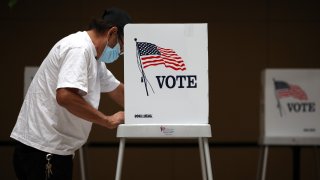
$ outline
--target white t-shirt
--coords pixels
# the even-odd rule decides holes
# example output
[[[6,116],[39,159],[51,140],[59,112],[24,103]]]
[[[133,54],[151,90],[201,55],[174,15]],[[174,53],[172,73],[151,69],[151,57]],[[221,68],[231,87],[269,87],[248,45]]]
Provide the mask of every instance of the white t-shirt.
[[[27,145],[46,152],[62,155],[71,155],[86,142],[91,129],[92,123],[82,119],[72,114],[56,102],[56,90],[59,88],[75,88],[79,89],[79,93],[89,104],[98,109],[101,92],[109,92],[115,89],[120,83],[106,67],[105,64],[96,60],[96,50],[88,34],[84,31],[69,35],[55,44],[39,68],[30,86],[26,95],[15,126],[11,134],[11,137]]]

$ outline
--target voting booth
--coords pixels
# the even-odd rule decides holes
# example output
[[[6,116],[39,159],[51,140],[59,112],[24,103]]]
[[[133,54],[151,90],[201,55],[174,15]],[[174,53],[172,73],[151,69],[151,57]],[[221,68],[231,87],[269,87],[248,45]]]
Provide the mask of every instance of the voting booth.
[[[268,154],[268,146],[272,145],[301,146],[318,146],[320,143],[320,69],[267,69],[262,72],[261,112],[260,125],[260,134],[259,143],[264,146],[263,164],[262,179],[264,179],[266,166],[266,162]]]
[[[262,76],[263,88],[261,120],[260,143],[267,145],[320,145],[320,69],[268,69],[264,71]]]
[[[116,176],[117,180],[121,178],[121,172],[125,143],[125,139],[130,138],[193,138],[198,139],[200,152],[202,172],[203,179],[212,179],[212,173],[208,142],[207,138],[211,136],[211,128],[208,119],[209,110],[208,89],[208,43],[207,24],[127,24],[124,30],[125,43],[124,66],[125,104],[125,123],[119,126],[117,130],[117,135],[120,139],[120,143]]]

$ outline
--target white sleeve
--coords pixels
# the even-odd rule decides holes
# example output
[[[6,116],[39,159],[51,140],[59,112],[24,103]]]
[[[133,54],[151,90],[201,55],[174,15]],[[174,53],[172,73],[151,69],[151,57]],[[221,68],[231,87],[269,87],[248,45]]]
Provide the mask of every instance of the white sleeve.
[[[101,63],[100,68],[100,76],[101,92],[110,92],[117,88],[119,86],[120,82],[114,76],[106,67],[104,63]]]
[[[88,91],[88,60],[87,55],[84,48],[72,48],[65,53],[67,53],[61,61],[57,84],[57,89],[60,88],[74,88],[79,89],[79,93],[82,95],[86,95]]]

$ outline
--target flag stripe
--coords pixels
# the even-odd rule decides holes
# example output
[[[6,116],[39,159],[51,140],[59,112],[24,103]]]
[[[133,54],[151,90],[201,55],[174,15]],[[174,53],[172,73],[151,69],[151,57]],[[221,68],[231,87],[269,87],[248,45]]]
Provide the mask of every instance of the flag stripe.
[[[167,67],[169,67],[170,66],[175,68],[176,69],[187,69],[184,67],[180,66],[176,66],[171,64],[158,61],[158,62],[151,63],[145,64],[144,63],[143,67],[146,68],[150,66],[154,66],[163,64],[164,65]]]
[[[178,67],[184,67],[186,66],[182,63],[179,63],[167,61],[164,61],[160,59],[154,59],[154,60],[141,63],[144,65],[153,64],[157,63],[160,64],[168,64]]]
[[[152,66],[156,66],[162,64],[166,66],[164,67],[170,68],[174,70],[182,70],[182,71],[187,69],[185,68],[178,67],[167,65],[169,64],[159,63],[157,64],[151,64],[143,67],[146,68]]]
[[[147,61],[142,62],[143,65],[146,66],[149,64],[156,64],[154,63],[161,64],[165,64],[175,66],[178,68],[181,67],[181,68],[185,68],[185,64],[184,63],[180,63],[168,61],[158,58],[159,59],[155,59]]]

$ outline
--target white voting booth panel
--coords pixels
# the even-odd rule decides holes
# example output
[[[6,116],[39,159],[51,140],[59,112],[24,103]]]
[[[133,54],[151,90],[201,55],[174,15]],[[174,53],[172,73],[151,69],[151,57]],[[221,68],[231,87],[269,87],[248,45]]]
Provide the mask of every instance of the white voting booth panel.
[[[203,179],[212,179],[212,173],[208,142],[207,138],[211,136],[211,128],[208,122],[209,107],[208,96],[208,51],[207,24],[127,24],[124,30],[125,43],[124,68],[125,100],[125,123],[119,126],[117,130],[117,137],[121,138],[120,143],[116,176],[116,180],[120,180],[125,141],[128,138],[191,138],[198,139],[201,159],[202,175]]]
[[[263,72],[262,80],[263,84],[263,88],[261,120],[261,136],[260,141],[262,144],[273,145],[320,145],[320,69],[268,69]]]
[[[125,124],[208,124],[208,55],[207,24],[129,24],[125,26],[124,81],[125,85]]]
[[[265,179],[266,175],[268,152],[268,145],[279,145],[298,146],[302,145],[315,146],[320,145],[320,69],[265,69],[262,74],[262,85],[261,108],[260,131],[260,144],[264,145],[263,153],[261,153],[260,161],[261,173],[261,180]],[[297,148],[293,147],[294,149],[295,159],[300,159]],[[293,177],[299,179],[299,172]],[[294,172],[301,170],[295,167]],[[295,164],[300,164],[300,162],[295,162]]]

